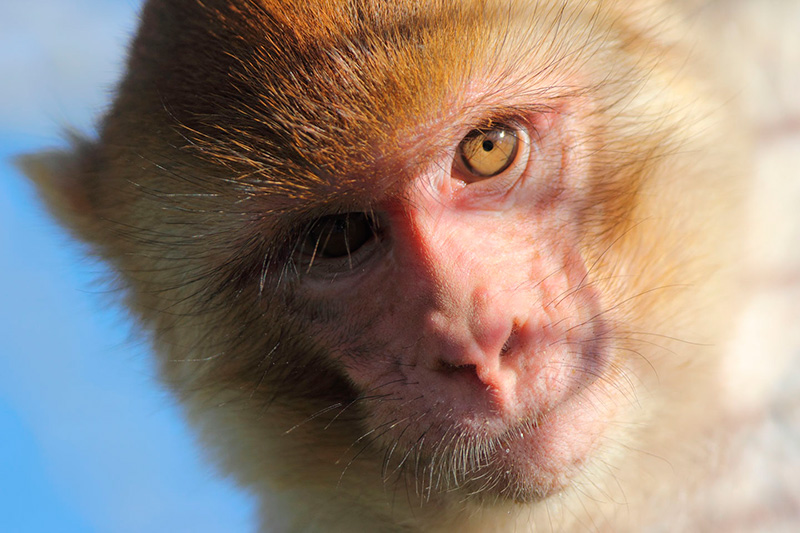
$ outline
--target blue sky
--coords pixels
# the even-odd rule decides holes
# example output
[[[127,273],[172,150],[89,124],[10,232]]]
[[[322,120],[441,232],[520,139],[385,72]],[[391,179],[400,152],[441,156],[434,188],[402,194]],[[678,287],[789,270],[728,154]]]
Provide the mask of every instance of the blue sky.
[[[168,393],[157,386],[147,344],[129,328],[124,312],[101,282],[106,267],[83,256],[80,244],[72,242],[44,211],[31,187],[9,161],[14,155],[62,145],[61,132],[69,126],[91,135],[92,125],[108,103],[120,70],[126,44],[134,30],[139,0],[1,0],[0,11],[0,123],[0,532],[178,532],[253,531],[255,510],[252,498],[213,471]]]

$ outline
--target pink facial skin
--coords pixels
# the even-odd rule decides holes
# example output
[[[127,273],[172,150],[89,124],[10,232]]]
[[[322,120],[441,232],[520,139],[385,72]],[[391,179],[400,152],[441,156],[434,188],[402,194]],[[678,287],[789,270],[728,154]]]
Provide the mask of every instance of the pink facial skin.
[[[580,166],[567,149],[564,119],[551,115],[526,142],[511,168],[497,176],[471,181],[447,164],[439,164],[410,181],[402,190],[402,199],[388,199],[380,206],[382,235],[379,241],[355,253],[350,275],[309,280],[306,289],[346,306],[359,339],[374,339],[370,345],[346,343],[333,350],[347,377],[363,395],[381,399],[365,403],[366,436],[387,448],[386,467],[390,472],[413,468],[416,479],[428,477],[425,490],[449,490],[460,486],[497,492],[520,501],[538,499],[562,488],[590,453],[610,414],[598,398],[613,393],[602,378],[610,366],[599,295],[587,281],[589,267],[580,252],[579,227],[567,221],[581,218],[571,212],[581,201],[578,183]]]

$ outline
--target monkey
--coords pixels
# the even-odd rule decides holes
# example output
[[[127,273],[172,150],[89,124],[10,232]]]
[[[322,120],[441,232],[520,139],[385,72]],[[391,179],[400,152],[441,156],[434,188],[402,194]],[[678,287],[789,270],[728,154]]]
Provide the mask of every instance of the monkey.
[[[789,528],[800,521],[800,495],[781,486],[777,498],[724,484],[736,478],[737,442],[748,430],[727,427],[740,407],[724,340],[735,326],[748,143],[707,66],[695,57],[676,5],[654,1],[494,0],[314,0],[292,4],[279,0],[148,0],[128,56],[127,70],[95,140],[75,138],[71,148],[22,161],[54,215],[116,271],[124,302],[151,337],[161,374],[220,465],[260,499],[263,531],[689,531],[752,530],[766,524]]]

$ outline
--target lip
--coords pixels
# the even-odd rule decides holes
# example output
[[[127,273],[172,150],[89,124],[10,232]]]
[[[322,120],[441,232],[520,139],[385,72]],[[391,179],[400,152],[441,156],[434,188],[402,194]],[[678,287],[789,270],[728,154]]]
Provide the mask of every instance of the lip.
[[[422,463],[429,464],[421,473],[418,469],[420,462],[414,460],[414,467],[406,463],[406,473],[414,473],[418,489],[429,495],[433,492],[452,493],[455,498],[499,503],[503,501],[525,504],[543,500],[568,488],[581,474],[591,460],[608,425],[609,416],[613,413],[589,404],[581,390],[563,400],[546,412],[515,423],[513,427],[497,428],[503,423],[498,420],[488,421],[497,433],[486,427],[464,427],[459,431],[444,431],[439,442],[450,443],[473,443],[471,451],[459,448],[447,451],[448,446],[429,448]]]

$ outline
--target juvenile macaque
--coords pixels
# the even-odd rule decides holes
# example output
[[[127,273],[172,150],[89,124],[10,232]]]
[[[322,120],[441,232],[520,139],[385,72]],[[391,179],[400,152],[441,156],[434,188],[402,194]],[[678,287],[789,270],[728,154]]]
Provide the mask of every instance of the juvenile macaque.
[[[77,141],[73,149],[26,162],[53,211],[116,270],[128,304],[152,336],[163,376],[224,468],[261,497],[264,531],[751,531],[773,520],[790,525],[798,510],[792,495],[728,498],[724,482],[731,438],[725,342],[734,327],[736,265],[740,265],[743,178],[748,174],[737,124],[729,119],[731,95],[706,84],[707,67],[693,61],[680,16],[655,2],[391,0],[152,0],[146,4],[125,77],[95,141]]]

